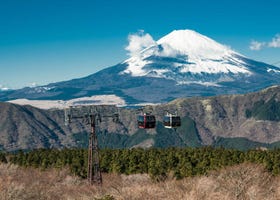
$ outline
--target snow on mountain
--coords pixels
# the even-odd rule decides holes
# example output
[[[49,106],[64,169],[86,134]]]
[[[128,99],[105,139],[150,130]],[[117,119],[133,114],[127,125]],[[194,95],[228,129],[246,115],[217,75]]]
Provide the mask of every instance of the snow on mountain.
[[[268,72],[280,73],[280,68],[279,70],[275,69],[268,68],[267,71]]]
[[[96,95],[96,96],[77,98],[65,101],[61,100],[37,100],[19,99],[8,101],[11,103],[22,105],[30,105],[38,108],[45,109],[53,109],[51,108],[63,109],[71,106],[86,105],[115,105],[121,107],[126,105],[125,101],[121,98],[115,95]]]
[[[174,49],[184,55],[194,56],[207,58],[210,59],[218,59],[223,56],[232,54],[234,52],[228,48],[218,43],[213,40],[194,31],[188,30],[176,30],[158,40],[157,43],[163,45],[168,45],[173,49]]]
[[[274,85],[280,85],[280,68],[261,62],[250,59],[213,40],[194,31],[188,30],[176,30],[156,41],[148,34],[141,32],[128,38],[129,44],[126,49],[131,57],[123,62],[104,69],[88,76],[71,80],[48,84],[43,86],[27,87],[18,90],[0,91],[0,101],[8,101],[15,100],[21,104],[25,101],[15,99],[29,99],[33,101],[27,104],[41,106],[45,108],[56,107],[63,107],[66,105],[88,104],[92,103],[101,104],[113,102],[119,105],[137,106],[142,104],[159,103],[167,102],[176,98],[195,96],[212,96],[224,94],[242,94],[259,90]],[[99,95],[104,95],[102,99],[90,99]],[[114,95],[118,98],[113,99],[112,96],[105,96],[106,95]],[[44,100],[44,102],[35,102],[35,100]],[[76,99],[85,97],[89,99]]]
[[[186,75],[190,73],[195,74],[199,74],[203,73],[210,74],[216,74],[220,73],[227,74],[236,74],[251,75],[252,72],[248,69],[245,62],[241,58],[243,56],[227,47],[218,43],[213,40],[194,31],[190,30],[176,30],[156,41],[156,45],[150,46],[141,51],[140,55],[134,56],[124,62],[129,66],[122,73],[134,76],[145,76],[166,78],[175,80],[179,83],[187,82],[191,82]],[[181,75],[185,76],[182,80],[182,76],[178,79],[178,74]],[[159,59],[161,62],[159,67],[158,65]],[[157,66],[152,66],[156,64]]]
[[[4,91],[11,90],[9,88],[4,86],[0,84],[0,91]]]

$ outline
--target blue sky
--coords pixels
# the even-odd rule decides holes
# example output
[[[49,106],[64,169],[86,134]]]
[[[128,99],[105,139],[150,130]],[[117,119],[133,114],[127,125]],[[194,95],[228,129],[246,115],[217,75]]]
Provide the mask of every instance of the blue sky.
[[[58,0],[0,0],[0,87],[18,88],[35,84],[43,85],[49,83],[81,77],[94,73],[104,68],[118,63],[128,58],[128,54],[125,49],[128,44],[128,35],[143,30],[148,33],[156,40],[176,29],[192,29],[221,43],[229,46],[234,50],[250,58],[271,64],[275,63],[280,67],[280,11],[280,0],[260,0],[256,1],[250,0],[211,0],[141,0]]]

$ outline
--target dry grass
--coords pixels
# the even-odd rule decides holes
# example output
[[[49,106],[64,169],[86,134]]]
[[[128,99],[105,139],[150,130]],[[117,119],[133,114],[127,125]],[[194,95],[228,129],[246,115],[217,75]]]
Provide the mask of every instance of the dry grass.
[[[70,176],[67,170],[55,170],[55,169],[44,171],[30,168],[26,169],[17,166],[4,164],[0,164],[0,200],[29,200],[33,199],[40,200],[61,200],[87,200],[104,197],[106,195],[112,195],[115,199],[128,200],[144,200],[154,200],[161,199],[176,200],[180,199],[195,200],[207,199],[216,200],[220,199],[233,200],[275,200],[280,199],[280,177],[275,177],[265,171],[262,166],[250,164],[244,164],[226,168],[217,172],[213,172],[208,175],[180,180],[169,179],[164,182],[156,183],[151,180],[148,175],[133,175],[127,176],[123,175],[107,174],[103,174],[104,183],[102,188],[88,185],[86,181],[76,177]]]

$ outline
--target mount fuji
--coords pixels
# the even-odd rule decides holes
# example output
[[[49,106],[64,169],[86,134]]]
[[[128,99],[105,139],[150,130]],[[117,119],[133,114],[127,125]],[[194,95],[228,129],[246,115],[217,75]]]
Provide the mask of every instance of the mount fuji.
[[[131,58],[125,61],[128,65],[127,69],[123,72],[133,75],[131,76],[147,76],[164,78],[174,80],[179,84],[193,83],[217,85],[216,83],[227,80],[232,80],[232,75],[241,75],[248,76],[252,74],[241,57],[241,55],[218,43],[213,40],[193,31],[187,30],[182,30],[178,31],[174,31],[156,42],[156,44],[143,50],[140,55]],[[209,78],[212,75],[219,75],[215,77]]]
[[[211,39],[192,30],[176,30],[156,41],[155,41],[138,53],[133,55],[128,59],[123,62],[100,71],[87,77],[30,88],[28,87],[17,90],[0,91],[0,101],[8,101],[18,99],[43,100],[67,100],[84,97],[90,97],[98,95],[114,95],[124,100],[126,105],[133,105],[143,103],[159,103],[166,102],[179,97],[202,96],[211,96],[223,94],[240,94],[259,90],[272,85],[280,84],[280,68],[250,59]]]

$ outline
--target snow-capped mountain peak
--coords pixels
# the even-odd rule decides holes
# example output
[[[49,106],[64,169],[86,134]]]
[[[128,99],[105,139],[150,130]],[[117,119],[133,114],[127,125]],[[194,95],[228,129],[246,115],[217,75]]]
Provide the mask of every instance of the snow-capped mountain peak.
[[[32,87],[28,87],[17,90],[3,91],[0,84],[0,101],[6,101],[20,99],[16,101],[25,105],[26,101],[21,99],[41,100],[44,99],[48,101],[41,102],[33,101],[28,103],[33,105],[61,107],[70,105],[120,102],[116,104],[133,106],[143,104],[167,102],[175,98],[194,96],[211,96],[223,94],[235,94],[255,91],[273,85],[280,84],[280,69],[274,66],[247,58],[225,46],[216,42],[213,40],[194,31],[186,30],[174,31],[167,35],[156,41],[149,35],[144,33],[133,35],[128,38],[130,43],[126,49],[131,57],[123,62],[82,78],[59,82],[43,86]],[[115,95],[110,97],[107,95]]]
[[[230,48],[218,43],[211,39],[192,30],[175,30],[157,41],[150,46],[142,50],[140,54],[132,57],[124,62],[128,65],[127,69],[122,72],[122,74],[129,74],[132,76],[144,76],[165,78],[175,80],[178,84],[186,83],[199,82],[203,84],[203,82],[209,82],[217,83],[217,76],[215,76],[215,80],[203,79],[201,80],[199,75],[204,74],[210,74],[208,75],[219,74],[224,77],[218,77],[219,80],[228,80],[232,79],[226,75],[229,74],[241,74],[247,76],[252,74],[242,59],[243,56],[232,50]],[[198,74],[195,79],[189,74]]]
[[[227,47],[218,43],[211,39],[194,31],[190,30],[176,30],[174,31],[173,31],[169,34],[163,37],[157,41],[157,44],[162,45],[167,45],[171,47],[171,48],[184,55],[187,55],[197,57],[201,57],[214,58],[212,59],[218,58],[229,55],[234,53],[236,54],[238,53],[234,52]]]

